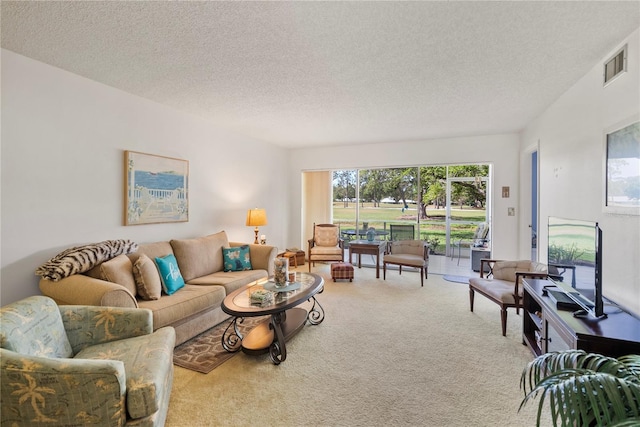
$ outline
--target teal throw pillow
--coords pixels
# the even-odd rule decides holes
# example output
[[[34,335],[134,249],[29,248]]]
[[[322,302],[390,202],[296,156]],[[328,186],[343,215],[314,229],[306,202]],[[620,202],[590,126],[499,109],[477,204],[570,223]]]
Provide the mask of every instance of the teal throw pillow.
[[[155,261],[159,271],[163,290],[167,295],[171,295],[186,285],[178,267],[177,260],[173,254],[170,254],[164,257],[156,257]]]
[[[252,270],[252,267],[250,259],[250,253],[248,244],[241,246],[229,248],[223,248],[224,268],[224,272],[235,271]]]

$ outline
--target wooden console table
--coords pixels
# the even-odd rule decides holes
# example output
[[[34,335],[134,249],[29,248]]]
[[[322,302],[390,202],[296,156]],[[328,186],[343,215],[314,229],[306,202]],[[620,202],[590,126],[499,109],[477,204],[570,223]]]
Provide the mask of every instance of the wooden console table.
[[[523,344],[527,345],[534,354],[538,355],[548,352],[569,349],[579,349],[608,356],[615,357],[630,354],[640,354],[640,319],[611,305],[605,305],[606,318],[598,319],[591,317],[574,317],[572,311],[558,310],[552,299],[542,294],[545,286],[553,285],[552,281],[526,278],[522,280],[524,285],[523,304],[524,309],[523,318]]]

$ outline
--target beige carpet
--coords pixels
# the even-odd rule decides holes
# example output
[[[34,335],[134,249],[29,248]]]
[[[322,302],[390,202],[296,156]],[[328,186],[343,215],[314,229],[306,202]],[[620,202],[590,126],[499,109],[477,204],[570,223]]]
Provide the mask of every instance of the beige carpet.
[[[510,311],[507,337],[501,337],[499,307],[482,297],[476,297],[476,312],[470,313],[468,306],[468,287],[463,284],[444,281],[441,276],[431,274],[421,289],[418,273],[406,271],[399,277],[396,271],[388,272],[386,281],[375,279],[375,269],[356,269],[354,282],[329,280],[329,265],[318,264],[314,270],[325,277],[325,291],[317,296],[327,313],[324,322],[317,326],[308,325],[287,344],[288,359],[278,366],[272,364],[268,355],[254,356],[239,354],[206,375],[177,367],[166,426],[530,426],[535,425],[535,407],[531,404],[518,414],[522,393],[519,388],[520,373],[532,355],[521,342],[521,317]]]

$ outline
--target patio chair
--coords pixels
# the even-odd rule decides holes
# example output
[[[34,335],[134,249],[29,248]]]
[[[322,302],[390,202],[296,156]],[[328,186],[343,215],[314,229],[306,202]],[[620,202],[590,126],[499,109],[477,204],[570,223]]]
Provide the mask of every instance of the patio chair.
[[[489,224],[484,222],[477,225],[476,229],[472,238],[470,239],[459,239],[451,242],[451,247],[450,256],[453,261],[454,254],[457,248],[457,264],[459,265],[461,254],[461,247],[482,246],[486,242],[489,230]]]
[[[390,241],[407,240],[415,240],[414,224],[390,224]]]

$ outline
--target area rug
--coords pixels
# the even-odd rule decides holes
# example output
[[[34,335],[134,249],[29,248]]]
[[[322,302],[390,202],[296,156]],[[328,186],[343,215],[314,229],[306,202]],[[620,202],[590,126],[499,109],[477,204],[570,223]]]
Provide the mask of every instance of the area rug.
[[[465,276],[449,275],[445,275],[444,274],[443,279],[450,282],[463,283],[468,284],[469,282],[469,277]]]
[[[225,330],[232,320],[229,319],[185,342],[174,349],[173,363],[178,366],[195,371],[203,373],[208,373],[238,353],[232,353],[228,352],[222,347],[221,338]],[[253,327],[264,320],[265,316],[259,317],[245,318],[243,322],[238,324],[240,332],[244,335]]]

